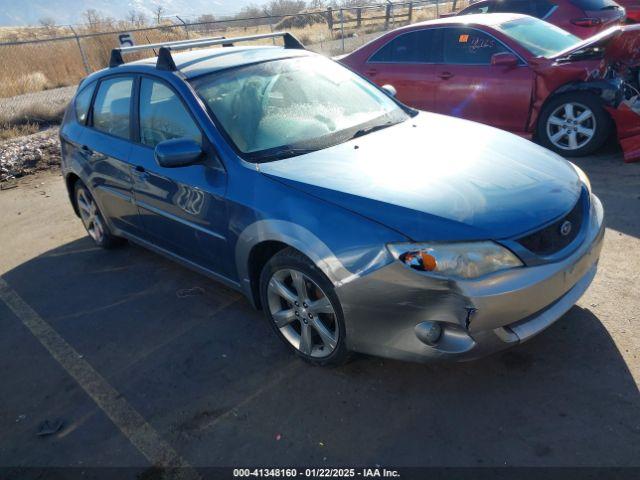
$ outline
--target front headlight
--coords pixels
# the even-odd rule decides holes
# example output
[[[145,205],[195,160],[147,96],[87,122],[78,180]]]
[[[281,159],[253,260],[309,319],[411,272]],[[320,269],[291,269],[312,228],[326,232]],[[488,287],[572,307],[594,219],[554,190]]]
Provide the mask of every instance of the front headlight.
[[[583,170],[571,162],[569,162],[574,169],[578,176],[581,182],[585,185],[588,190],[589,194],[591,194],[591,186],[589,178]]]
[[[455,277],[465,279],[476,278],[497,271],[523,266],[522,262],[509,250],[491,241],[484,241],[480,242],[440,243],[412,243],[390,244],[386,246],[392,255],[406,265],[416,270],[435,273],[448,277]]]

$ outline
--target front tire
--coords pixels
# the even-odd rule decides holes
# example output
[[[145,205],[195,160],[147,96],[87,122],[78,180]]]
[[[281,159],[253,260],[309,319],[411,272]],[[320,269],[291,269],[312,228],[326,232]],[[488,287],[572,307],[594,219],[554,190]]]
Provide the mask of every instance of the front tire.
[[[306,257],[291,247],[279,252],[270,259],[263,269],[260,278],[260,299],[266,317],[276,333],[298,356],[310,363],[321,366],[338,365],[345,363],[349,356],[345,341],[346,333],[343,312],[338,298],[332,284],[322,272]]]
[[[123,244],[123,239],[117,237],[112,234],[95,200],[89,190],[79,179],[74,186],[74,196],[79,215],[88,234],[97,246],[105,249],[109,249],[117,246]]]
[[[611,132],[611,120],[598,97],[588,92],[570,92],[565,94],[557,95],[546,104],[541,113],[538,123],[537,132],[540,143],[544,146],[562,155],[574,157],[587,155],[596,151],[605,143]]]

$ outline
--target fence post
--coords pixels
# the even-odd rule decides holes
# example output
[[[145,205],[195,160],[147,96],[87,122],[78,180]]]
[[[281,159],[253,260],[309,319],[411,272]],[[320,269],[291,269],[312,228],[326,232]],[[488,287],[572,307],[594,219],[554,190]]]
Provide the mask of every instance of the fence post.
[[[456,9],[457,4],[457,0],[453,0],[452,9],[452,11],[455,11]]]
[[[345,48],[344,27],[344,17],[343,10],[341,7],[339,12],[340,16],[340,23],[341,35],[342,53],[345,53]]]
[[[439,9],[439,0],[436,0],[436,17],[434,18],[440,18]]]
[[[333,35],[333,11],[332,7],[328,7],[327,10],[327,20],[328,28],[331,33],[332,37]]]
[[[263,9],[263,11],[268,18],[268,22],[271,34],[272,32],[273,34],[274,30],[272,20],[273,17],[271,15],[266,9]],[[275,45],[276,45],[275,37],[273,37],[272,40],[272,44]],[[259,33],[259,27],[258,25],[258,30],[257,30]]]
[[[389,26],[389,21],[391,13],[391,2],[387,3],[385,11],[385,18],[384,29],[387,30]]]
[[[73,26],[69,25],[69,27],[73,34],[75,38],[77,45],[79,49],[83,64],[85,71],[87,75],[91,73],[90,70],[89,63],[81,43],[80,38],[77,33],[73,27]]]
[[[187,23],[179,16],[177,14],[176,17],[178,20],[184,27],[186,35],[186,38],[189,39],[189,32]]]
[[[412,2],[409,2],[408,11],[408,23],[411,23],[412,20],[413,4]],[[455,0],[454,1],[455,3]]]
[[[362,10],[359,6],[356,10],[357,22],[357,28],[359,28],[361,27],[362,15]]]
[[[390,2],[391,12],[391,20],[392,28],[395,28],[395,13],[394,6],[392,2]]]

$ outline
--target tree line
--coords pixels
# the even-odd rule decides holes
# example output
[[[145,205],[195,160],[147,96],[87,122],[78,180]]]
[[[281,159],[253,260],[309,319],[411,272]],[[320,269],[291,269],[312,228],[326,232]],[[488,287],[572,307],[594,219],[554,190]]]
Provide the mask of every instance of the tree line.
[[[243,19],[268,16],[282,16],[293,15],[303,12],[310,12],[320,10],[324,10],[328,8],[350,7],[362,4],[384,3],[384,0],[273,0],[261,6],[255,5],[246,6],[233,16],[219,16],[214,12],[204,13],[196,17],[188,17],[188,23],[204,23],[227,20],[235,20],[239,26],[255,25],[260,22],[247,20],[247,25],[242,24]],[[139,28],[155,25],[174,24],[174,20],[187,21],[175,16],[170,16],[163,4],[157,3],[149,13],[134,9],[130,10],[124,18],[118,19],[106,15],[95,9],[87,9],[82,13],[84,27],[92,31],[104,30],[106,28],[116,29]],[[54,28],[56,24],[54,19],[47,17],[41,19],[39,23],[44,27],[50,29]]]

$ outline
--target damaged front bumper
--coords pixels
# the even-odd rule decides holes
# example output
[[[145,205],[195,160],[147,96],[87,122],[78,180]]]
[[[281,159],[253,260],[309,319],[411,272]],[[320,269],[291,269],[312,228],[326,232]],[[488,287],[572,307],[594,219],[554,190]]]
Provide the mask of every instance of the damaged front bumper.
[[[369,274],[336,288],[345,316],[348,347],[354,351],[391,358],[413,361],[426,361],[438,359],[468,360],[480,357],[525,341],[551,325],[573,306],[588,287],[595,275],[604,235],[604,212],[599,200],[592,195],[589,220],[582,243],[572,254],[560,261],[504,271],[475,280],[456,281],[440,279],[419,273],[396,261]],[[430,345],[419,339],[421,324],[426,321],[438,323],[442,328],[442,335],[435,344]]]
[[[612,107],[606,107],[616,127],[617,136],[623,153],[624,161],[628,163],[640,161],[640,95],[636,95],[623,100],[616,108]]]

